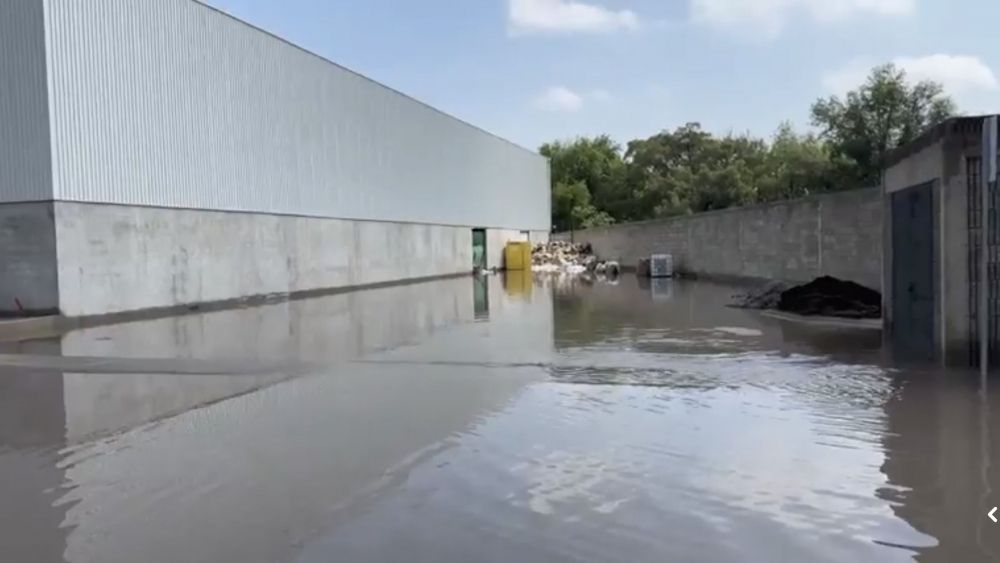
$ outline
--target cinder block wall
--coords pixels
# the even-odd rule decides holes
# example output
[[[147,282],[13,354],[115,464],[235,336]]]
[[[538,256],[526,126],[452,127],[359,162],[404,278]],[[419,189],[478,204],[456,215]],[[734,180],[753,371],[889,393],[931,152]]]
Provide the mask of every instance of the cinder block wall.
[[[471,229],[462,227],[257,214],[55,202],[59,311],[70,318],[220,301],[264,295],[361,286],[472,272]]]
[[[21,203],[0,204],[0,315],[49,314],[56,312],[59,306],[56,260],[56,236],[52,202]]]
[[[656,253],[668,253],[674,256],[675,268],[682,273],[729,278],[768,279],[803,282],[825,274],[851,280],[875,289],[881,289],[882,233],[882,203],[879,189],[871,188],[816,196],[749,207],[724,210],[668,219],[634,223],[554,235],[554,239],[590,243],[600,257],[619,260],[627,267],[634,267],[640,258]]]

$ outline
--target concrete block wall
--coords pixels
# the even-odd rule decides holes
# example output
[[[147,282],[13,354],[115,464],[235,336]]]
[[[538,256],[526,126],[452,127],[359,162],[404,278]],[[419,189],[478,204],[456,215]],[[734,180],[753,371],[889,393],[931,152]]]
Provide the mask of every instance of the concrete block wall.
[[[468,273],[472,270],[472,228],[467,227],[263,214],[50,201],[46,202],[0,204],[0,313],[15,315],[24,312],[82,317],[223,301],[260,296],[354,287]],[[512,240],[548,240],[548,232],[501,229],[487,229],[488,266],[502,269],[504,245]]]
[[[875,289],[881,289],[882,233],[882,202],[879,188],[828,194],[743,208],[738,208],[674,218],[621,225],[554,235],[555,239],[589,243],[600,257],[619,260],[627,267],[634,267],[640,258],[657,253],[668,253],[674,255],[675,267],[679,272],[724,278],[771,279],[800,282],[826,275],[852,280]]]
[[[58,282],[56,266],[56,239],[53,206],[51,202],[34,203],[0,204],[0,313],[16,314],[22,312],[33,314],[51,313],[58,310]]]
[[[236,298],[359,286],[471,272],[472,261],[471,229],[461,227],[177,209],[55,202],[59,309],[64,316],[77,317],[227,300]]]

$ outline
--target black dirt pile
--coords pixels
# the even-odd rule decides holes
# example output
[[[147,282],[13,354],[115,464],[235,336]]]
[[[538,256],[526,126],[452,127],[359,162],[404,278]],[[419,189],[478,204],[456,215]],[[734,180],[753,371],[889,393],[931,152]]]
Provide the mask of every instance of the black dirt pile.
[[[825,276],[808,283],[788,289],[781,294],[778,306],[778,310],[809,316],[825,316],[860,319],[881,319],[881,294],[877,291],[868,288],[856,283]]]
[[[825,316],[860,319],[866,318],[881,319],[881,293],[850,281],[824,276],[806,284],[792,287],[782,282],[772,282],[743,294],[733,295],[734,301],[731,306],[739,308],[764,310],[775,309],[807,316]]]
[[[750,291],[744,294],[738,294],[733,296],[734,300],[733,307],[748,309],[757,309],[761,310],[772,309],[777,309],[779,305],[782,293],[788,289],[788,285],[781,282],[771,282],[764,286]]]

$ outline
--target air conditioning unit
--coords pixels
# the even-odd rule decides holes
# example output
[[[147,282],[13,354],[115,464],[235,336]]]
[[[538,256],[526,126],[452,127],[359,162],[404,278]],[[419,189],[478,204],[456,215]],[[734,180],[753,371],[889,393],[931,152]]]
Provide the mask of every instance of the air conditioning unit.
[[[655,278],[668,278],[673,277],[674,273],[673,262],[673,257],[669,254],[657,254],[650,257],[650,277]]]

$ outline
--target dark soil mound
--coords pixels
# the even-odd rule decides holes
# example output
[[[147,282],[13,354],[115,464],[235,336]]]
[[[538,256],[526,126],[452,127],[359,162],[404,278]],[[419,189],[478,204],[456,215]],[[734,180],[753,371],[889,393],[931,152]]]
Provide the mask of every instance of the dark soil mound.
[[[812,316],[816,315],[849,318],[881,318],[881,296],[879,292],[853,282],[841,280],[828,276],[824,276],[806,284],[790,288],[781,294],[778,310]]]
[[[771,282],[761,287],[756,288],[744,294],[738,294],[733,296],[734,301],[731,306],[738,308],[766,310],[778,308],[781,296],[789,287],[787,284],[780,282]]]

